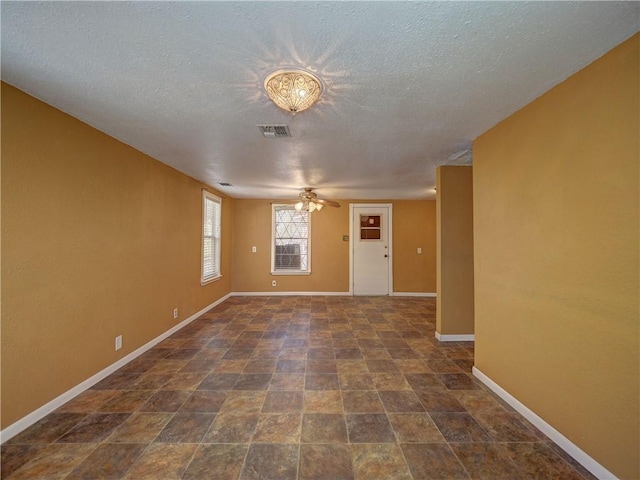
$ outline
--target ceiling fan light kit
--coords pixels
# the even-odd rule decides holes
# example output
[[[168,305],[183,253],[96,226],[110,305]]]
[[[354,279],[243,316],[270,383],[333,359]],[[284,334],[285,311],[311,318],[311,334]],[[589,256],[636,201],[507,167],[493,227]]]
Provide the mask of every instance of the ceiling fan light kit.
[[[330,200],[321,199],[317,197],[316,193],[312,191],[314,189],[308,187],[303,190],[305,191],[299,194],[299,201],[295,205],[295,209],[298,211],[304,211],[308,212],[319,211],[325,206],[340,207],[340,203]]]
[[[300,69],[291,69],[289,70],[279,70],[269,75],[264,82],[264,87],[267,94],[272,101],[279,107],[294,114],[307,109],[313,105],[318,99],[322,91],[322,85],[319,79],[310,72]]]

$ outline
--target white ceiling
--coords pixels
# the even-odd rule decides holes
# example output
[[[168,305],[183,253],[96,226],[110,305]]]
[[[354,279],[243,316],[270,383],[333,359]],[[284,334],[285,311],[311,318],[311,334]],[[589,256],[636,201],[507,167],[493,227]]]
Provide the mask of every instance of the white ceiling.
[[[316,187],[319,195],[329,198],[434,198],[435,168],[439,165],[472,161],[469,153],[451,161],[452,155],[466,149],[476,137],[639,30],[640,2],[225,2],[1,2],[2,79],[155,158],[236,198],[285,198],[295,196],[303,186]],[[318,104],[295,117],[277,108],[265,95],[262,85],[267,74],[286,66],[307,68],[322,79],[325,90]],[[267,123],[288,123],[293,138],[264,139],[255,125]],[[231,182],[233,187],[220,187],[217,182]]]

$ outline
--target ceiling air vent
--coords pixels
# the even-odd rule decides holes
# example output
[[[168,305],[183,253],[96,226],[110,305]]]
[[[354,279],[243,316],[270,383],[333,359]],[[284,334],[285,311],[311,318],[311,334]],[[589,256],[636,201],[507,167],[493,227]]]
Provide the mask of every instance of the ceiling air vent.
[[[257,125],[262,134],[266,138],[270,138],[291,137],[291,135],[288,126],[284,124],[279,125]]]

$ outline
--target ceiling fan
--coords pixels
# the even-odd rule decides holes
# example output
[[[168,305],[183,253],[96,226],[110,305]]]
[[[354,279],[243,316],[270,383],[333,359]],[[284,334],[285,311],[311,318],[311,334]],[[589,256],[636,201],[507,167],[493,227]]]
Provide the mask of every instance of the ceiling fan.
[[[327,200],[318,198],[316,194],[312,188],[308,187],[304,189],[304,192],[299,193],[299,202],[295,204],[295,209],[298,211],[305,211],[312,212],[316,210],[319,211],[325,206],[340,207],[340,203],[331,200]]]

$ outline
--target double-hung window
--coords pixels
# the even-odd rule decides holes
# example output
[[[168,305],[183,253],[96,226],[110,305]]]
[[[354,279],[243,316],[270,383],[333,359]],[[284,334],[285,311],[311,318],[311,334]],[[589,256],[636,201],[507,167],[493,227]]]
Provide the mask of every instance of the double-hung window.
[[[203,190],[203,224],[202,247],[202,255],[201,284],[203,285],[220,277],[221,225],[221,199],[205,190]]]
[[[295,210],[294,205],[272,205],[272,231],[271,274],[279,275],[310,274],[311,259],[310,236],[310,217],[309,212]]]

